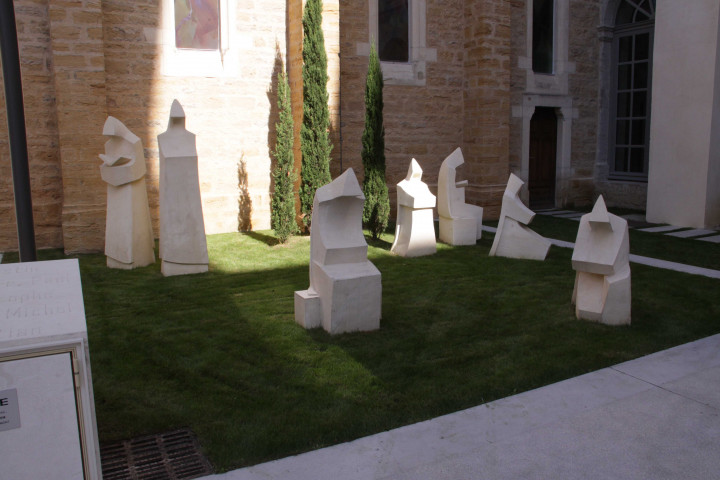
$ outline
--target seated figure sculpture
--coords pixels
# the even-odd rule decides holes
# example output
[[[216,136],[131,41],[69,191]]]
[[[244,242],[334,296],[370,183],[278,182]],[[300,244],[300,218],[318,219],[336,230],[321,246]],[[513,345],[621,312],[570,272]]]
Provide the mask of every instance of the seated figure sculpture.
[[[400,256],[411,257],[427,255],[436,253],[436,245],[433,215],[433,209],[436,204],[436,198],[430,191],[427,185],[421,181],[422,169],[413,157],[410,164],[406,178],[397,184],[397,222],[394,242],[390,251]]]
[[[105,145],[105,153],[99,155],[103,163],[100,168],[102,178],[107,184],[107,214],[106,218],[105,251],[107,258],[107,266],[112,268],[127,269],[144,266],[154,263],[154,239],[145,180],[146,168],[143,148],[141,140],[116,118],[109,116],[104,125],[103,134],[109,138]]]
[[[611,325],[631,324],[631,278],[629,262],[629,237],[627,220],[607,212],[603,197],[601,195],[596,202],[592,212],[582,216],[572,257],[573,269],[577,271],[572,300],[576,307],[576,317]]]
[[[468,184],[467,180],[456,182],[456,169],[465,162],[460,148],[458,148],[444,160],[439,171],[438,188],[439,236],[440,240],[451,245],[474,245],[481,237],[483,208],[478,206],[465,203],[465,188]]]
[[[363,206],[365,198],[352,169],[348,169],[331,183],[318,189],[314,197],[311,229],[310,286],[308,290],[295,292],[295,320],[307,329],[321,326],[331,334],[355,331],[366,331],[378,329],[381,315],[381,273],[367,258],[367,246],[362,229]]]
[[[200,273],[208,271],[208,256],[198,174],[198,160],[195,135],[185,129],[185,113],[179,102],[174,100],[171,107],[168,130],[158,136],[160,175],[160,228],[159,255],[162,260],[161,274],[167,276]]]
[[[520,178],[511,173],[503,197],[499,223],[490,252],[490,256],[499,256],[522,259],[544,260],[551,245],[550,241],[541,236],[527,227],[536,214],[523,204],[518,195],[520,190],[524,183]]]

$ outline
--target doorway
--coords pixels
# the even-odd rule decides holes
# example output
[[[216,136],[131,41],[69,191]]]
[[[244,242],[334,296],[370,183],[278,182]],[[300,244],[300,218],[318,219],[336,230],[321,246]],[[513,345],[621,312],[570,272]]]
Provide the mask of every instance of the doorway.
[[[557,116],[553,107],[536,107],[535,112],[530,121],[529,170],[528,190],[529,194],[529,208],[534,209],[555,208],[556,161],[557,147]]]

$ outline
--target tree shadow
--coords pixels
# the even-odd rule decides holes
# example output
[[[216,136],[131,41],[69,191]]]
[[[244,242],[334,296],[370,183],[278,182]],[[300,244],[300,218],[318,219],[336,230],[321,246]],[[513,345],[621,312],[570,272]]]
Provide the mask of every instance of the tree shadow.
[[[252,201],[249,190],[248,183],[248,178],[247,165],[243,154],[238,163],[238,231],[250,231],[252,228]]]
[[[276,237],[255,231],[249,231],[245,233],[249,237],[264,243],[271,247],[279,244],[279,240]]]

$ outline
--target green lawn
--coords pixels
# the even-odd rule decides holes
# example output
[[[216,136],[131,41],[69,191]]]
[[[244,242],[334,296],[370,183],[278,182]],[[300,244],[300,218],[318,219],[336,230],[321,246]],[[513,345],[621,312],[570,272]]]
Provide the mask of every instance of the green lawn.
[[[102,443],[188,426],[197,433],[203,448],[218,472],[334,444],[501,398],[720,332],[720,306],[717,280],[632,264],[633,318],[630,327],[612,327],[576,320],[570,301],[575,276],[570,264],[571,250],[552,247],[546,261],[540,262],[487,257],[493,235],[487,234],[475,247],[451,247],[438,243],[438,254],[409,260],[389,254],[391,234],[370,243],[369,256],[383,275],[383,315],[380,331],[330,336],[320,329],[306,331],[293,321],[293,291],[308,288],[309,237],[293,238],[289,246],[277,246],[268,232],[208,236],[210,273],[164,279],[159,264],[131,271],[107,270],[104,255],[79,255],[89,334],[98,426]],[[688,248],[699,258],[718,258],[719,245],[646,234],[644,249],[661,252],[668,259],[682,258]],[[538,218],[537,230],[576,231],[578,222]],[[61,258],[59,251],[41,251],[40,259]],[[7,254],[3,261],[17,261],[17,254]],[[641,241],[632,233],[631,250]]]

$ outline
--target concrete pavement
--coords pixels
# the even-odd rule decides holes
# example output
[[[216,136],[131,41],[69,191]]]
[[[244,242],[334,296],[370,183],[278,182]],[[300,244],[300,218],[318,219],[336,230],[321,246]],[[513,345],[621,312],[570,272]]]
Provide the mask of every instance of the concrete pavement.
[[[218,475],[203,477],[207,480],[367,480],[554,479],[720,479],[720,334],[544,387],[462,411],[346,443]]]

